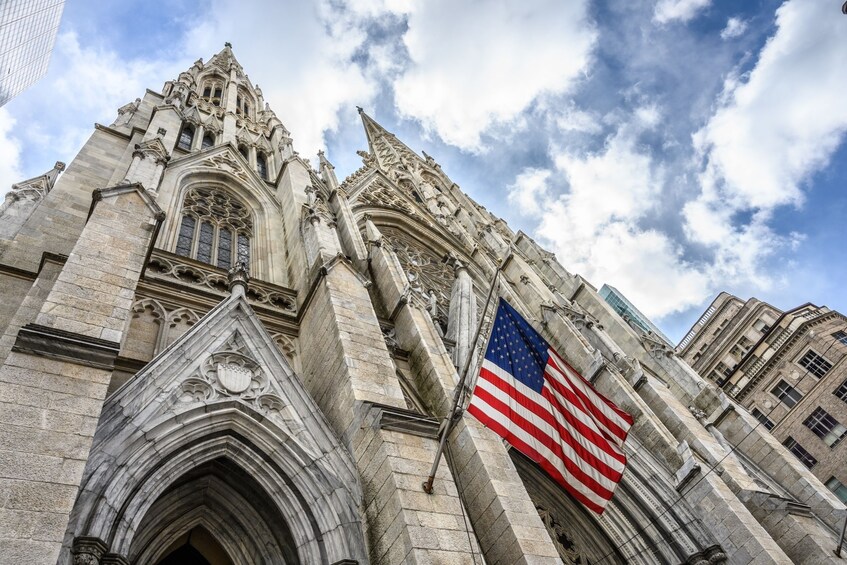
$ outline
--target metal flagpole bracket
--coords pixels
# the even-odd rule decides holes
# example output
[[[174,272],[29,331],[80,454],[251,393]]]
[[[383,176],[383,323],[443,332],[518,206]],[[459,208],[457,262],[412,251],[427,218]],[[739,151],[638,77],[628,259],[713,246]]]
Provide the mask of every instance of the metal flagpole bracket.
[[[464,364],[460,379],[454,390],[453,404],[440,429],[440,441],[430,473],[427,479],[422,485],[423,491],[429,494],[433,494],[433,483],[448,436],[452,429],[453,424],[460,418],[463,411],[458,408],[464,395],[465,384],[473,355],[474,350],[479,339],[486,314],[499,276],[505,261],[499,263],[494,273],[485,303],[479,318],[479,322],[472,342],[472,346]]]

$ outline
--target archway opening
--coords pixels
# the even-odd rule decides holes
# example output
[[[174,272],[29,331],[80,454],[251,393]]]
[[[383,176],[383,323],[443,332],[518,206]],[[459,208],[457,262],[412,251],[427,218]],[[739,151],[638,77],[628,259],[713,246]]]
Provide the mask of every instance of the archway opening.
[[[233,461],[224,456],[198,466],[179,477],[160,495],[145,514],[133,539],[130,554],[131,561],[140,565],[243,565],[259,563],[299,564],[300,560],[291,530],[273,499],[255,478]]]
[[[197,526],[172,543],[165,557],[159,561],[157,565],[234,565],[232,560],[217,540],[202,526]]]

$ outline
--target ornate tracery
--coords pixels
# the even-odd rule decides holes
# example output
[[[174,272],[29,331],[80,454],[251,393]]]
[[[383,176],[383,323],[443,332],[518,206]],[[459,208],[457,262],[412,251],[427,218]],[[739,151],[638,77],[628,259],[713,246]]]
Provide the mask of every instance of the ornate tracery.
[[[209,187],[196,187],[188,190],[183,203],[183,213],[176,245],[176,254],[189,257],[227,269],[238,260],[250,265],[250,244],[253,233],[251,213],[247,206],[227,191]]]

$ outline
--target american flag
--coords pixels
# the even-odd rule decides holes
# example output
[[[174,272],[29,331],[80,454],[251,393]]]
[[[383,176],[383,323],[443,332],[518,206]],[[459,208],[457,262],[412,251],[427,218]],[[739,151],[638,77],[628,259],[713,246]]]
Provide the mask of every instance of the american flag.
[[[591,384],[558,355],[540,335],[505,301],[500,299],[488,346],[473,395],[467,410],[511,445],[537,463],[576,499],[598,514],[602,513],[623,473],[626,463],[623,445],[633,421],[632,417],[596,391]]]

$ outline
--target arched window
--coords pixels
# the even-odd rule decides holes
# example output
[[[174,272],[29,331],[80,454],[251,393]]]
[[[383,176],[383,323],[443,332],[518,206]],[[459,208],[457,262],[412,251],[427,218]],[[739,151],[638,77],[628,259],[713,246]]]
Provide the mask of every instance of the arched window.
[[[242,261],[249,267],[251,253],[252,223],[249,210],[242,202],[226,191],[207,187],[198,187],[188,190],[183,205],[183,213],[175,251],[179,255],[194,258],[202,262],[216,265],[221,268],[228,269],[237,261]]]
[[[249,164],[249,150],[246,145],[241,144],[237,147],[239,152]]]
[[[258,153],[256,163],[257,167],[257,171],[259,175],[263,180],[267,180],[268,176],[267,174],[268,172],[266,156],[262,153]]]
[[[179,138],[178,145],[179,149],[190,150],[191,148],[194,136],[194,127],[190,124],[185,124],[183,127]]]
[[[236,115],[243,116],[248,118],[252,118],[250,111],[250,105],[248,101],[250,97],[249,93],[244,89],[239,87],[237,95],[236,106]]]
[[[202,98],[216,106],[221,106],[223,90],[225,83],[223,77],[217,75],[213,75],[204,80]]]
[[[202,149],[206,149],[214,146],[215,142],[215,138],[213,134],[206,132],[202,140],[201,147]]]

